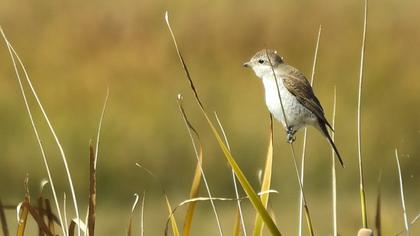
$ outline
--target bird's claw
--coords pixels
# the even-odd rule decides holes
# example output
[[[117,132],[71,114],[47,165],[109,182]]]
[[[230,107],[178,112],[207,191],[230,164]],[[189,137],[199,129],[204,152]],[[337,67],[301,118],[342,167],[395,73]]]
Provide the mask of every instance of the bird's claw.
[[[289,144],[293,143],[296,139],[294,135],[297,132],[292,129],[294,128],[288,127],[287,130],[287,141]]]
[[[297,139],[291,134],[287,134],[287,141],[290,145],[292,143]]]

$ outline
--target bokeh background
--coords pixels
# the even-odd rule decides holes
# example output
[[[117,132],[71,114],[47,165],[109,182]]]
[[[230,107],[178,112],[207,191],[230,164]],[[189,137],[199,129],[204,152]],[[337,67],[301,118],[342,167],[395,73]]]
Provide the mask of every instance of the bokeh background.
[[[93,1],[1,0],[0,5],[0,24],[22,58],[68,156],[81,211],[86,211],[88,196],[88,144],[95,136],[101,109],[108,86],[110,96],[103,127],[98,168],[98,194],[97,231],[99,235],[124,235],[134,194],[146,192],[145,227],[146,235],[162,235],[167,215],[160,185],[143,170],[134,165],[137,161],[157,175],[174,205],[187,198],[195,164],[194,153],[176,103],[177,93],[183,93],[185,100],[185,108],[201,136],[204,147],[204,168],[215,196],[233,196],[233,189],[228,166],[193,99],[164,21],[164,11],[168,10],[176,36],[205,105],[209,111],[217,111],[227,132],[235,157],[254,186],[258,188],[258,171],[263,167],[268,138],[269,119],[263,98],[263,86],[252,72],[243,68],[241,64],[262,48],[274,48],[285,57],[286,61],[310,76],[318,26],[323,26],[314,88],[328,116],[331,120],[334,85],[337,89],[336,142],[346,163],[346,169],[338,169],[338,201],[339,231],[344,235],[354,235],[361,226],[358,192],[358,182],[356,130],[357,93],[362,27],[363,2],[359,1],[310,0],[302,1],[193,1],[189,0],[173,1]],[[394,148],[399,148],[409,219],[420,213],[419,195],[420,85],[419,69],[420,53],[419,1],[410,0],[398,1],[370,1],[365,78],[363,94],[363,152],[365,167],[369,221],[373,227],[378,175],[382,172],[383,226],[387,236],[403,230]],[[0,195],[3,203],[16,204],[24,197],[23,179],[29,174],[32,197],[39,196],[39,181],[46,178],[46,171],[26,112],[6,47],[2,42],[0,49]],[[319,133],[309,128],[305,188],[317,235],[328,235],[331,231],[330,149]],[[280,126],[276,125],[275,159],[272,187],[280,192],[270,199],[281,231],[286,235],[297,235],[298,188],[289,150]],[[59,195],[69,191],[59,153],[38,110],[34,115],[39,123]],[[201,203],[193,223],[193,235],[215,235],[218,231],[208,203]],[[225,233],[230,234],[235,211],[234,202],[217,203]],[[244,204],[249,230],[252,224],[254,214],[250,204]],[[15,214],[12,210],[8,215],[12,230],[15,224]],[[296,145],[299,155],[303,134],[299,132]],[[413,227],[414,232],[420,232],[419,225]],[[183,218],[182,208],[177,216]],[[48,187],[44,194],[51,196]]]

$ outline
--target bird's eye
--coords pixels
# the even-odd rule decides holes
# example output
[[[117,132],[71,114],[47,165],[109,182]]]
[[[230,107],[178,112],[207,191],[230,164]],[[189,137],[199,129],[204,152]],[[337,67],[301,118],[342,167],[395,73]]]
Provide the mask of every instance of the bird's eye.
[[[264,62],[265,61],[261,59],[257,61],[259,62],[257,63],[263,64]]]

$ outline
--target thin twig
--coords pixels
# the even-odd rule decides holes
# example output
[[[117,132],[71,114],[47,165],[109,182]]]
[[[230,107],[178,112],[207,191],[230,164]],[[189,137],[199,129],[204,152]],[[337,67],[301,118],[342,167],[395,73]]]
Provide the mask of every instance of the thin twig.
[[[307,142],[307,131],[308,131],[307,127],[305,127],[304,132],[301,162],[300,176],[302,183],[303,186],[304,182],[304,178],[305,158]],[[315,75],[315,71],[317,62],[318,49],[319,47],[320,39],[322,28],[321,24],[319,27],[317,39],[314,56],[312,71],[310,83],[312,87],[313,85]],[[298,235],[301,236],[302,234],[303,213],[303,196],[300,192],[299,214],[299,222]]]
[[[307,204],[304,192],[303,184],[300,178],[299,172],[297,164],[295,151],[294,148],[293,142],[290,142],[290,146],[292,154],[293,163],[295,168],[296,175],[298,180],[300,191],[302,196],[303,204],[305,212],[308,228],[311,236],[315,235],[314,234],[313,226],[309,211],[309,208]],[[273,65],[267,51],[266,50],[266,55],[270,64],[276,85],[278,95],[281,107],[284,120],[286,127],[286,129],[289,129],[289,127],[283,104],[282,99],[280,92],[279,84],[277,78]]]
[[[362,90],[363,86],[364,68],[365,45],[366,43],[367,24],[368,4],[368,0],[365,0],[364,11],[363,37],[362,42],[361,52],[360,69],[359,77],[358,100],[357,119],[358,141],[358,162],[359,168],[360,190],[360,196],[362,215],[362,220],[363,228],[368,228],[367,217],[366,203],[366,199],[364,187],[364,178],[363,169],[361,139],[361,108]]]
[[[410,227],[416,223],[419,218],[420,220],[420,214],[418,214],[418,215],[414,217],[412,221],[410,223]],[[400,231],[400,232],[396,234],[396,236],[401,235],[403,233],[404,233],[405,230],[404,230]]]
[[[37,103],[52,134],[59,150],[65,168],[67,179],[69,183],[70,190],[72,195],[73,203],[77,219],[80,220],[78,207],[77,200],[73,183],[68,165],[66,156],[63,148],[50,121],[36,92],[33,86],[26,69],[24,65],[19,56],[12,46],[9,43],[11,49],[16,57],[25,75],[26,80],[35,99]],[[78,227],[78,236],[80,236],[80,227]]]
[[[167,233],[170,220],[170,219],[175,213],[178,209],[186,204],[193,203],[193,202],[210,201],[240,201],[245,200],[250,198],[248,196],[244,196],[242,197],[236,198],[216,197],[198,197],[185,200],[180,203],[173,209],[172,210],[171,214],[168,217],[167,222],[166,220],[165,233],[166,231]],[[258,193],[258,196],[261,196],[265,194],[270,194],[274,193],[278,194],[278,191],[269,189],[270,190]],[[165,235],[167,235],[166,232]]]
[[[241,204],[242,203],[238,200],[237,199],[238,210],[240,218],[241,226],[243,234],[245,236],[247,235],[246,230],[243,214]],[[229,143],[224,129],[222,125],[216,112],[214,112],[215,117],[220,128],[226,144],[229,151],[231,151]],[[238,189],[236,178],[234,170],[232,168],[232,178],[234,186],[236,199],[237,198],[239,198],[239,194]]]
[[[408,220],[405,202],[404,193],[403,182],[400,164],[398,153],[398,151],[399,150],[395,149],[395,156],[397,164],[398,174],[400,187],[401,203],[403,212],[403,216],[406,234],[408,236],[410,235],[409,225]]]
[[[140,224],[140,235],[143,236],[144,236],[144,215],[145,201],[146,191],[143,192],[141,207]]]
[[[9,236],[9,232],[7,222],[5,215],[4,209],[1,199],[0,200],[0,220],[2,227],[2,231],[4,236]]]
[[[377,184],[378,184],[376,206],[375,225],[376,235],[378,236],[382,236],[382,230],[381,211],[381,189],[382,173],[382,169],[379,173]]]
[[[182,95],[179,94],[177,98],[178,106],[182,116],[191,140],[194,150],[198,165],[199,165],[200,169],[207,192],[210,199],[212,199],[212,195],[204,171],[202,167],[202,162],[199,157],[199,152],[197,146],[196,146],[193,134],[199,139],[199,135],[198,134],[189,121],[183,108],[182,103],[183,99]],[[220,235],[223,235],[223,233],[221,225],[217,211],[214,203],[213,200],[210,200],[211,205],[216,219],[216,221]],[[201,148],[201,143],[200,146]]]
[[[199,98],[197,91],[189,74],[187,66],[184,61],[180,51],[177,45],[176,40],[169,22],[168,12],[165,12],[165,20],[175,46],[178,57],[179,58],[185,73],[188,81],[194,94],[196,102],[197,102],[203,115],[211,129],[226,159],[230,165],[235,171],[235,175],[236,175],[244,190],[249,197],[253,206],[260,214],[268,228],[273,235],[281,235],[281,234],[275,223],[270,215],[263,205],[261,201],[247,179],[232,155],[227,148],[215,126],[207,114]]]
[[[67,208],[66,210],[67,206],[66,208],[67,203],[66,202],[66,197],[67,199],[65,192],[63,195],[63,210],[64,222],[64,226],[61,227],[65,229],[70,225],[68,225],[67,214]],[[67,230],[66,231],[67,233]]]
[[[52,177],[47,159],[46,155],[37,127],[33,118],[31,109],[29,105],[20,75],[15,59],[15,55],[19,60],[11,44],[8,40],[6,36],[1,27],[0,26],[0,31],[6,43],[12,62],[18,82],[21,93],[24,100],[26,110],[27,110],[33,130],[35,134],[38,145],[40,149],[44,164],[46,168],[48,178],[51,185],[52,192],[58,215],[61,225],[63,225],[63,221],[59,205],[54,183]],[[60,227],[62,228],[63,235],[68,235],[64,227]],[[27,75],[23,64],[21,64],[22,68],[24,71],[25,75]]]
[[[332,153],[332,199],[333,207],[332,205],[333,211],[333,236],[337,236],[338,235],[337,226],[337,194],[336,173],[335,156],[335,152],[333,148],[331,149]],[[336,107],[336,87],[334,87],[334,97],[333,108],[332,129],[335,130]],[[335,141],[335,132],[332,132],[332,140]]]

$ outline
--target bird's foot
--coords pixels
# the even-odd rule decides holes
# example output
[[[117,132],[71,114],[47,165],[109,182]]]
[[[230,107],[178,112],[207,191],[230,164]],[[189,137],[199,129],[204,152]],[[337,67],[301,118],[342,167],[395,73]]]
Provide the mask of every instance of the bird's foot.
[[[291,134],[287,134],[287,141],[290,145],[291,144],[296,140],[295,136]]]
[[[296,139],[294,135],[297,132],[295,131],[294,131],[292,127],[288,127],[287,130],[287,142],[290,144],[292,144]]]

